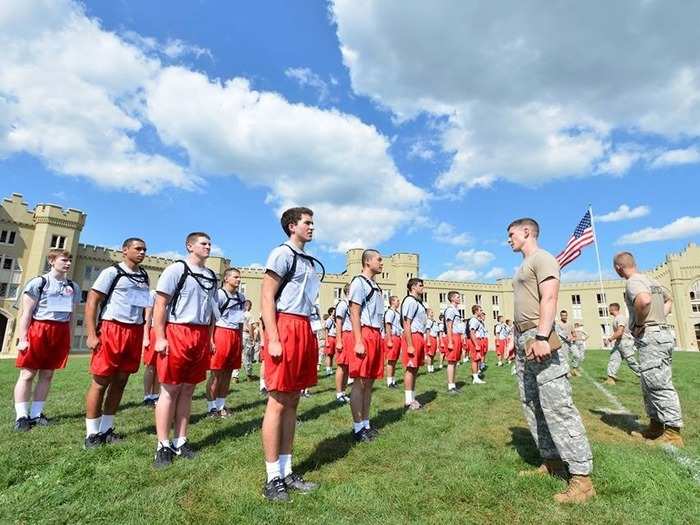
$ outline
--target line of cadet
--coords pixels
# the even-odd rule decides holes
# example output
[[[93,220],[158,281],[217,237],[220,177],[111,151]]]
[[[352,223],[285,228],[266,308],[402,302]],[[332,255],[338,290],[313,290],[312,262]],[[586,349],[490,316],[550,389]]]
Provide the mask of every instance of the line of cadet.
[[[152,384],[159,383],[159,391],[146,397],[155,404],[156,444],[154,467],[167,468],[178,458],[193,459],[198,454],[186,438],[195,386],[209,377],[206,388],[209,414],[221,417],[227,414],[225,403],[233,370],[240,369],[250,303],[239,290],[241,273],[235,268],[226,269],[221,287],[206,262],[211,250],[211,239],[205,232],[192,232],[185,240],[187,257],[166,267],[151,293],[148,275],[140,266],[147,252],[144,240],[130,237],[122,245],[123,261],[102,271],[86,297],[85,320],[92,378],[86,397],[86,449],[119,442],[125,437],[115,432],[115,416],[129,376],[137,371],[142,357]],[[369,423],[373,383],[384,376],[386,357],[387,387],[395,388],[395,367],[400,355],[404,366],[405,410],[421,409],[415,394],[418,369],[426,362],[431,373],[436,359],[447,362],[447,393],[459,394],[455,377],[458,364],[470,364],[473,384],[483,385],[488,339],[483,310],[476,304],[466,324],[459,311],[460,293],[448,293],[449,305],[436,321],[433,312],[423,304],[423,280],[408,279],[406,298],[391,297],[388,310],[376,278],[383,271],[383,257],[371,248],[362,254],[362,270],[345,289],[345,298],[325,316],[327,372],[336,357],[336,399],[351,406],[353,441],[367,444],[379,438],[379,431]],[[566,490],[554,496],[561,503],[582,503],[596,495],[591,481],[592,455],[581,417],[571,398],[570,375],[576,375],[584,356],[585,331],[570,326],[564,310],[555,324],[560,269],[553,256],[538,246],[539,226],[532,218],[514,220],[507,229],[509,246],[524,257],[514,279],[514,321],[499,319],[495,329],[498,366],[513,359],[524,414],[542,459],[542,466],[521,475],[559,475],[568,481]],[[270,251],[261,290],[261,387],[269,394],[261,431],[266,473],[262,494],[270,501],[289,501],[293,492],[311,493],[319,486],[294,472],[292,455],[299,397],[317,382],[319,350],[316,334],[324,329],[316,304],[324,271],[322,263],[304,250],[314,236],[313,210],[300,207],[286,210],[279,221],[288,241]],[[623,252],[614,257],[614,270],[626,280],[625,298],[630,319],[621,316],[619,304],[609,305],[614,318],[613,349],[607,374],[613,381],[623,358],[640,378],[649,426],[635,435],[646,440],[682,446],[680,402],[671,380],[671,356],[675,341],[665,320],[672,309],[670,295],[660,284],[638,271],[632,254]],[[16,367],[20,369],[14,393],[17,432],[50,424],[43,411],[54,371],[65,367],[71,343],[70,318],[82,291],[67,277],[72,264],[70,252],[52,249],[47,256],[52,270],[29,281],[22,292]]]

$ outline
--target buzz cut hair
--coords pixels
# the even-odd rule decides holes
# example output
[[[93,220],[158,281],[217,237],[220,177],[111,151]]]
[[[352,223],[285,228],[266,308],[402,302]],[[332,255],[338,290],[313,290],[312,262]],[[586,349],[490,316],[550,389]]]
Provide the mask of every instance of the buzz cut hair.
[[[211,237],[207,233],[199,231],[195,232],[192,232],[187,235],[185,243],[187,247],[187,245],[195,243],[199,238],[203,237],[211,241]]]
[[[335,311],[335,308],[334,307],[330,307],[329,309],[328,307],[327,314],[330,315]]]
[[[448,293],[448,301],[450,301],[451,302],[454,297],[459,295],[459,292],[455,291],[451,291],[449,292]]]
[[[414,286],[418,285],[419,284],[423,284],[423,279],[417,278],[413,277],[415,278],[410,278],[407,282],[407,290],[410,292]]]
[[[375,249],[365,249],[362,254],[361,260],[362,264],[363,267],[367,265],[375,256],[379,256],[379,251]]]
[[[395,295],[391,295],[389,298],[389,302],[390,304],[394,301],[399,299],[399,297]]]
[[[240,274],[241,273],[239,269],[235,267],[228,267],[224,272],[223,279],[226,280],[232,273],[236,273]]]
[[[566,313],[568,315],[567,309],[566,311],[565,309],[560,311],[560,315]]]
[[[479,305],[473,305],[471,308],[471,312],[472,314],[476,314],[482,307]]]
[[[498,315],[497,318],[497,320],[499,320],[503,319],[503,316],[502,315]]]
[[[280,220],[281,226],[285,234],[289,237],[291,236],[290,225],[295,225],[301,220],[303,215],[308,215],[313,217],[313,212],[310,208],[306,207],[295,207],[285,210],[283,213]]]
[[[135,243],[136,242],[140,242],[144,244],[145,246],[145,242],[143,239],[136,237],[129,237],[123,241],[122,248],[123,249],[125,249],[131,246],[131,244]]]
[[[343,291],[346,296],[349,292],[350,287],[350,283],[346,283],[343,288]]]
[[[513,227],[523,227],[525,226],[530,228],[535,238],[539,237],[540,228],[538,223],[533,219],[528,217],[524,217],[515,220],[510,223],[507,229],[508,231]]]
[[[72,260],[72,255],[70,251],[63,249],[51,249],[47,254],[47,259],[49,263],[53,262],[56,258],[61,257],[65,257]]]
[[[627,251],[623,251],[616,254],[613,259],[613,263],[615,266],[619,266],[623,268],[630,268],[636,266],[636,262],[634,257],[632,253]]]
[[[616,302],[614,302],[609,305],[609,309],[613,309],[614,308],[618,310],[620,309],[620,304]]]

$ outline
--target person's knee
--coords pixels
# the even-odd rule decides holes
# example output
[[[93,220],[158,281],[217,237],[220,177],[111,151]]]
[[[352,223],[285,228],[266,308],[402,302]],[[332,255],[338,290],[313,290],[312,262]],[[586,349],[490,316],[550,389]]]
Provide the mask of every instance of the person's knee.
[[[50,381],[52,378],[54,374],[54,370],[39,370],[38,374],[40,382],[41,381]]]
[[[38,372],[37,370],[33,369],[29,369],[23,368],[22,370],[21,368],[19,375],[19,379],[23,381],[32,381],[36,376]]]

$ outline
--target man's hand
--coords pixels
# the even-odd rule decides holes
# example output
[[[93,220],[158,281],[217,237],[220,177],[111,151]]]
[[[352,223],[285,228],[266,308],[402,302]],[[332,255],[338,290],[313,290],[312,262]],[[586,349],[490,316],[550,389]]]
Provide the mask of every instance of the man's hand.
[[[16,349],[20,352],[26,352],[29,348],[29,344],[28,340],[19,340],[16,345]]]
[[[390,337],[386,339],[386,348],[393,348],[393,342],[391,337]]]
[[[528,347],[530,348],[529,352],[526,352],[528,359],[533,360],[533,359],[539,362],[545,361],[551,357],[551,348],[548,341],[533,340],[532,344]]]
[[[155,349],[154,347],[155,352],[162,353],[163,353],[168,356],[168,343],[167,339],[163,338],[157,338],[155,344]]]
[[[415,354],[415,350],[413,345],[411,344],[412,345],[407,345],[407,354],[412,356]]]
[[[354,350],[355,354],[360,355],[364,355],[365,353],[365,347],[363,341],[358,341],[355,345]]]
[[[216,350],[216,346],[214,341],[212,338],[210,341],[210,351],[212,355],[215,354]]]
[[[271,357],[280,357],[282,354],[282,346],[280,340],[276,341],[268,341],[268,345],[267,349],[268,353]]]
[[[335,347],[336,351],[341,352],[343,351],[343,348],[342,337],[338,337],[337,339],[336,337],[336,345]]]
[[[148,333],[147,331],[144,333],[142,345],[144,348],[148,348],[150,345],[150,338]]]
[[[94,352],[98,349],[100,342],[99,338],[95,335],[94,336],[90,335],[88,336],[87,337],[86,344],[89,349]]]

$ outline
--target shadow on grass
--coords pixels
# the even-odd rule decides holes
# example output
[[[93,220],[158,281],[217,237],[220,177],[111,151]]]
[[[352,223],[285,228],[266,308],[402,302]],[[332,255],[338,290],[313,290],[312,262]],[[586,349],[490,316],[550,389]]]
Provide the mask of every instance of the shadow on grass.
[[[529,429],[521,427],[510,427],[509,429],[511,433],[511,440],[508,444],[514,447],[523,461],[533,466],[539,466],[542,462],[542,460],[534,440],[529,430]]]
[[[600,416],[600,421],[607,425],[621,430],[628,434],[629,434],[633,431],[639,430],[638,415],[627,413],[617,413],[601,409],[589,409],[590,413]]]

